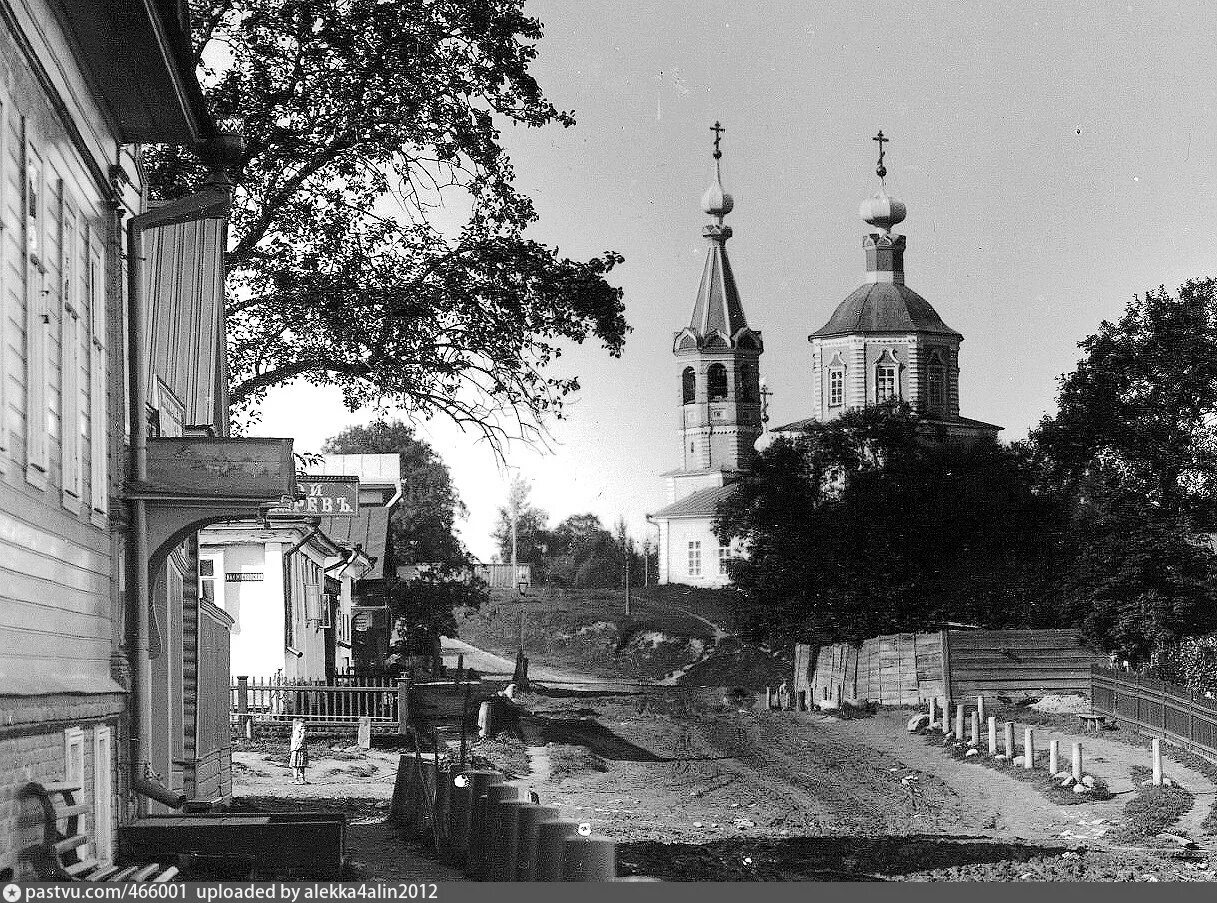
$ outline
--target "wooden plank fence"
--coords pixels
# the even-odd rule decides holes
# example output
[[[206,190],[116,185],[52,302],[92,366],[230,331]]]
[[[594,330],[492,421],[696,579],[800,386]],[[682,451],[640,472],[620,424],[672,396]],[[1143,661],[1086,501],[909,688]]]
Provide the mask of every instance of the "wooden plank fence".
[[[1091,670],[1091,699],[1094,712],[1112,716],[1122,725],[1149,736],[1159,737],[1217,763],[1217,701],[1198,696],[1195,692],[1160,680],[1094,666]]]
[[[918,705],[930,699],[960,699],[974,695],[1006,695],[1014,697],[1047,693],[1089,693],[1091,667],[1104,659],[1082,645],[1076,630],[948,630],[931,633],[887,635],[864,640],[860,648],[843,644],[818,647],[810,683],[812,702],[821,702],[835,698],[869,700],[888,705]],[[801,672],[796,666],[795,687],[797,692]],[[796,647],[796,662],[805,662],[809,656],[802,658]]]

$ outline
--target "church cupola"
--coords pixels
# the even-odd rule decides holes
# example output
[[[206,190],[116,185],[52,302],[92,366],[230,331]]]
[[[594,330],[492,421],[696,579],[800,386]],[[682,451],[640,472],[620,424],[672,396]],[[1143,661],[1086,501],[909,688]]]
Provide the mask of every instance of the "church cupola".
[[[701,230],[708,244],[701,280],[688,326],[676,333],[672,349],[678,361],[683,471],[736,470],[746,466],[754,453],[753,444],[762,432],[759,357],[763,350],[761,334],[749,328],[725,246],[733,231],[723,220],[734,209],[734,198],[722,188],[721,141],[724,130],[717,121],[714,126],[713,178],[702,198],[702,210],[716,219]]]
[[[905,284],[904,257],[906,238],[891,231],[907,217],[907,205],[887,192],[884,144],[890,140],[880,131],[873,139],[880,145],[876,173],[881,181],[879,191],[860,204],[860,216],[873,230],[864,237],[865,282],[838,305],[827,323],[808,337],[812,344],[816,419],[829,420],[852,407],[905,401],[928,418],[959,419],[958,350],[963,337],[945,324],[929,302]]]

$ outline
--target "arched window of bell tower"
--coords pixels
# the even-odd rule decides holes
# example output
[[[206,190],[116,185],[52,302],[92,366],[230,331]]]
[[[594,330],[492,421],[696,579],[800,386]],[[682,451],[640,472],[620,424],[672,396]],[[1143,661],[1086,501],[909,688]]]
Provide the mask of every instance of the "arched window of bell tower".
[[[682,373],[682,404],[689,404],[695,402],[696,392],[696,379],[694,367],[686,367]]]
[[[707,389],[708,399],[712,401],[726,399],[728,394],[728,383],[726,367],[718,362],[710,365],[707,371]]]

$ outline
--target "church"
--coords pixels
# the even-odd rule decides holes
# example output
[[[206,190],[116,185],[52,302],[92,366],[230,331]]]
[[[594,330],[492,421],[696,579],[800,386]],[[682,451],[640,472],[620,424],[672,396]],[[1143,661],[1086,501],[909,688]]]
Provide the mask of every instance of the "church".
[[[666,473],[668,504],[647,518],[658,527],[659,582],[714,587],[729,585],[727,562],[744,550],[720,544],[712,529],[717,507],[735,491],[735,484],[761,448],[775,435],[797,435],[813,423],[829,420],[852,408],[892,401],[907,402],[942,441],[995,440],[1001,427],[959,415],[959,348],[964,336],[947,326],[928,301],[905,284],[904,259],[907,237],[891,232],[908,214],[905,204],[885,191],[884,134],[878,133],[880,191],[860,204],[860,216],[873,230],[864,237],[865,274],[863,283],[841,302],[824,325],[810,334],[811,416],[770,430],[759,363],[764,349],[761,333],[750,328],[725,247],[733,231],[724,221],[735,205],[732,196],[723,189],[721,173],[721,125],[714,123],[714,179],[702,198],[702,210],[715,220],[702,229],[707,245],[705,264],[688,325],[675,334],[673,345],[679,388],[680,467]]]

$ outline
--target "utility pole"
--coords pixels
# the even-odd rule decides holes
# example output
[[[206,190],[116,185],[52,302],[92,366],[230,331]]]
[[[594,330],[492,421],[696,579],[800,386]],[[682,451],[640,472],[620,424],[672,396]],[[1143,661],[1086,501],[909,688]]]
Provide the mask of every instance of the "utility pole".
[[[624,571],[625,585],[624,589],[625,599],[625,614],[628,618],[631,613],[630,580],[630,564],[631,552],[627,545],[625,551],[625,558]]]

